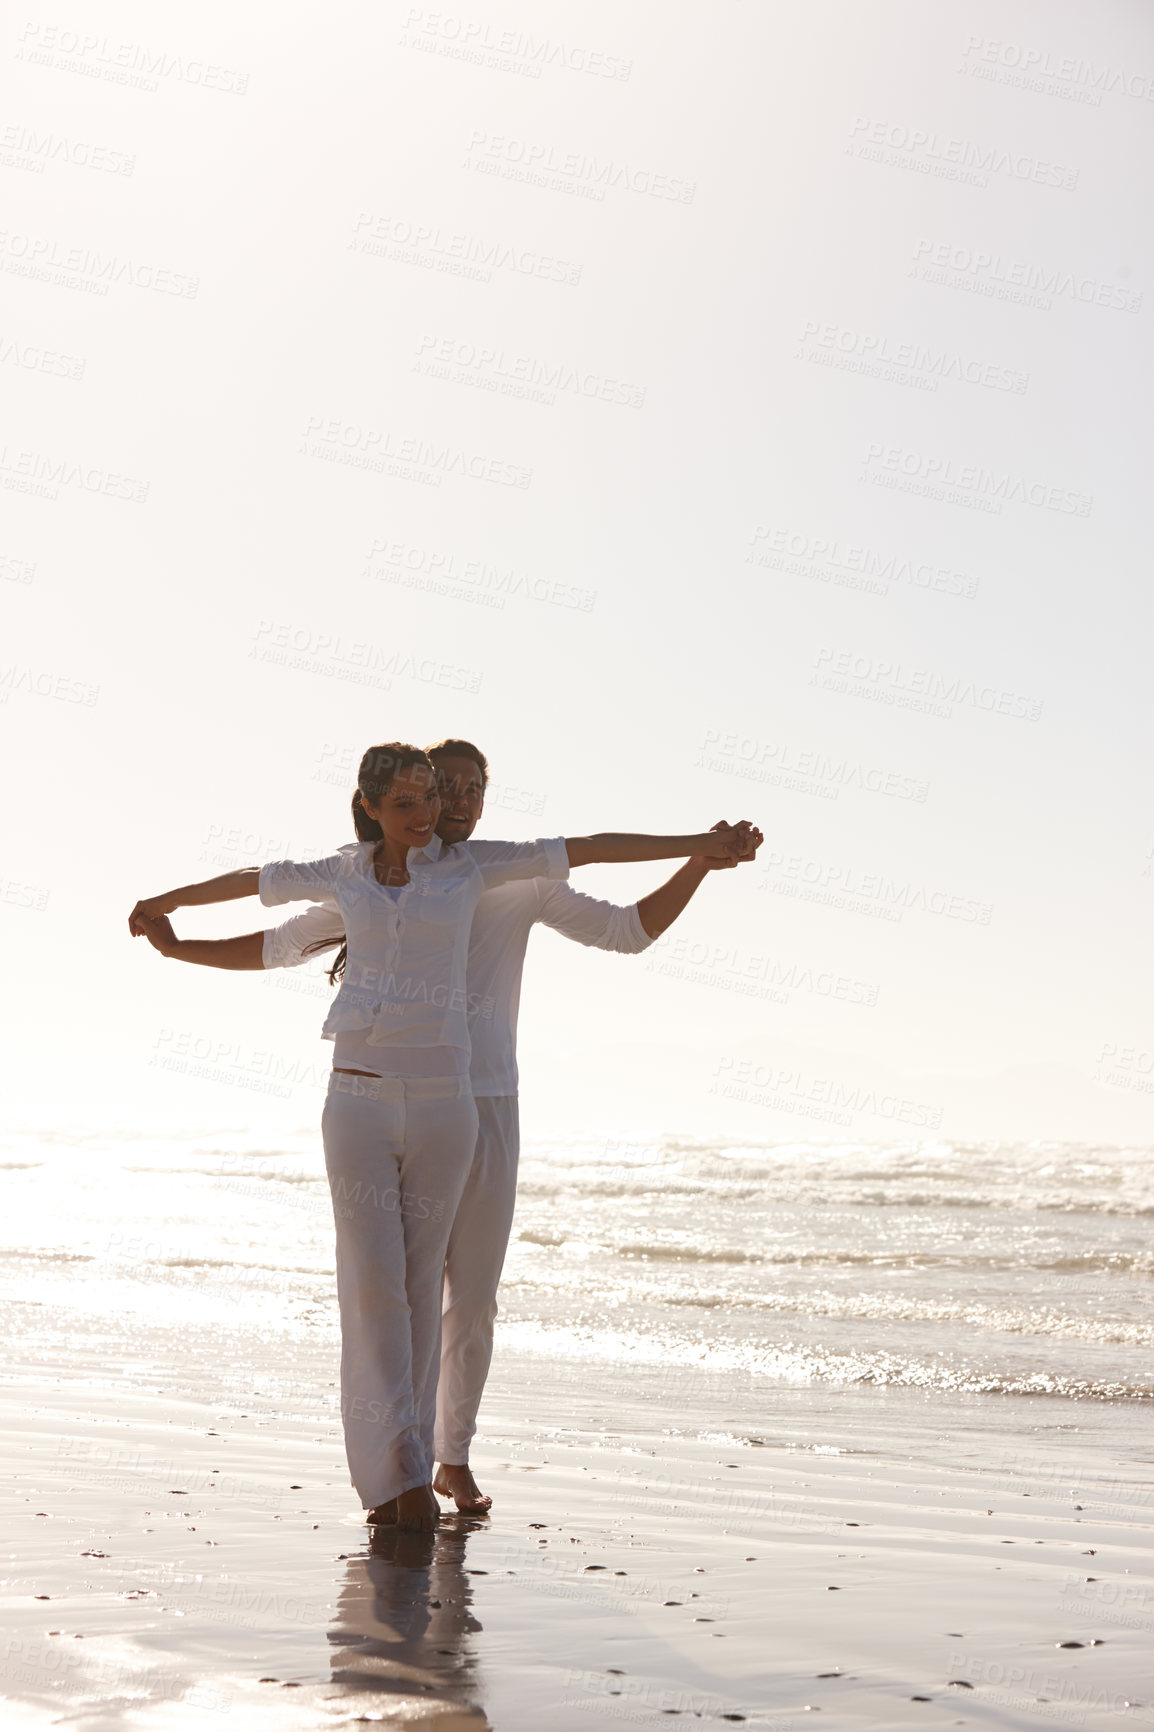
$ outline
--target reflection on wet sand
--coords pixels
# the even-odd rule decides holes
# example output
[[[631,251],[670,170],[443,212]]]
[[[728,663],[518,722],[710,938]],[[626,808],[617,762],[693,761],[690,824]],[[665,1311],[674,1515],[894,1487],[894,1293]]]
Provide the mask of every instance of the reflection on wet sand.
[[[468,1535],[487,1524],[482,1520],[457,1516],[444,1518],[435,1534],[404,1533],[393,1527],[374,1527],[365,1549],[350,1558],[329,1638],[333,1646],[332,1681],[350,1691],[384,1697],[392,1714],[402,1715],[406,1696],[422,1727],[434,1732],[483,1732],[490,1724],[479,1702],[480,1684],[477,1656],[469,1640],[482,1627],[472,1612],[472,1587],[464,1564]],[[444,1704],[445,1713],[429,1713],[432,1702]]]

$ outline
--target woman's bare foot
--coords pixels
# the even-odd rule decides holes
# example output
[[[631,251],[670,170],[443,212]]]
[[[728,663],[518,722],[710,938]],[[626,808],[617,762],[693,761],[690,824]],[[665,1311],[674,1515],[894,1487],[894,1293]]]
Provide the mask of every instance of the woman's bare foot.
[[[365,1519],[368,1524],[390,1525],[397,1523],[397,1501],[395,1498],[369,1511]]]
[[[463,1513],[483,1513],[491,1508],[492,1498],[480,1491],[468,1466],[460,1465],[440,1464],[432,1486],[441,1496],[450,1497],[455,1501],[457,1509]]]
[[[440,1510],[431,1485],[426,1484],[400,1493],[396,1501],[396,1524],[399,1529],[417,1532],[432,1532],[440,1518]]]

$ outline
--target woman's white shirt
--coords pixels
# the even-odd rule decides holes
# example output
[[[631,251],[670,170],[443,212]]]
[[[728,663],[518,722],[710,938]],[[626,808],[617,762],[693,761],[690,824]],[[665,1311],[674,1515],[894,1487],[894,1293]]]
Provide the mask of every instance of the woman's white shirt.
[[[446,846],[436,835],[425,847],[408,851],[409,882],[394,893],[377,881],[373,863],[375,842],[350,843],[324,859],[309,862],[273,861],[260,868],[259,896],[266,907],[298,900],[329,904],[340,910],[349,951],[344,976],[323,1028],[325,1039],[360,1030],[366,1048],[451,1046],[469,1050],[466,962],[473,909],[484,891],[512,881],[531,878],[564,879],[568,874],[568,857],[563,837],[520,843],[479,840]]]

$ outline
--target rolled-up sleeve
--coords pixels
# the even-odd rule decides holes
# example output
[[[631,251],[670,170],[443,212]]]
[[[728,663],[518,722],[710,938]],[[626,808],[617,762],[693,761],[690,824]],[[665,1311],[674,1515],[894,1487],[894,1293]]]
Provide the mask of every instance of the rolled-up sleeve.
[[[579,943],[621,954],[638,954],[655,942],[642,925],[637,904],[618,905],[591,897],[574,889],[569,884],[558,884],[540,890],[540,922]]]
[[[327,903],[336,903],[335,885],[337,878],[345,868],[344,857],[338,854],[311,862],[280,861],[267,863],[261,867],[258,882],[259,899],[264,906],[276,906],[299,900]]]
[[[569,870],[568,855],[564,838],[553,838],[521,843],[496,841],[477,841],[466,844],[472,857],[482,876],[486,890],[505,883],[521,879],[544,878],[556,881],[567,879]]]
[[[262,962],[265,970],[299,966],[320,952],[313,947],[322,945],[330,949],[344,942],[345,930],[341,914],[330,906],[319,905],[307,909],[265,932],[262,947]]]

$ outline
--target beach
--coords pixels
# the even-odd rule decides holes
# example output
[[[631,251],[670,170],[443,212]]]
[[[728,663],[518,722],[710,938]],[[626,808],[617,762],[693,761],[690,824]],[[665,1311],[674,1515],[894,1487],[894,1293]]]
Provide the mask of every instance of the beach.
[[[474,1471],[495,1502],[489,1518],[447,1518],[435,1538],[366,1530],[349,1485],[340,1435],[330,1209],[315,1131],[268,1146],[239,1130],[11,1141],[6,1152],[5,1312],[11,1347],[3,1381],[6,1547],[4,1726],[307,1728],[366,1723],[523,1729],[670,1723],[861,1727],[1153,1725],[1154,1489],[1143,1211],[1139,1151],[710,1145],[667,1138],[639,1144],[530,1143]]]

